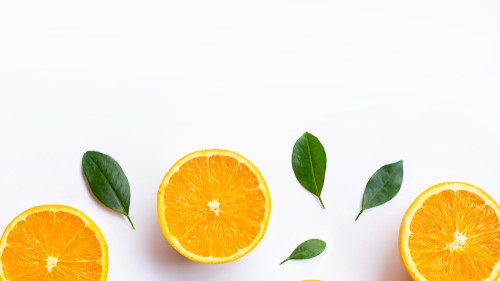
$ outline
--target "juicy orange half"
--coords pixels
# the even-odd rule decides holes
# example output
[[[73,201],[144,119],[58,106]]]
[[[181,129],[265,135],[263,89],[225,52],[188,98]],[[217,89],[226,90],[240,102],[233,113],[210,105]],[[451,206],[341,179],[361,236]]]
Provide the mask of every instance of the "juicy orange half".
[[[96,225],[83,213],[71,207],[59,205],[45,205],[31,208],[21,213],[9,224],[4,232],[0,242],[0,281],[102,281],[106,280],[108,265],[107,245],[102,234]]]
[[[270,216],[271,204],[269,192],[263,177],[256,167],[248,160],[242,156],[232,151],[216,149],[210,149],[191,153],[178,160],[165,176],[158,190],[157,207],[159,223],[166,238],[173,247],[180,253],[191,260],[204,263],[222,263],[236,260],[251,251],[263,238]]]
[[[412,204],[406,213],[402,222],[400,233],[400,252],[404,265],[414,280],[443,281],[454,281],[461,280],[474,281],[497,280],[500,275],[500,207],[490,196],[480,189],[470,184],[458,182],[450,182],[436,185],[431,187],[422,193]]]

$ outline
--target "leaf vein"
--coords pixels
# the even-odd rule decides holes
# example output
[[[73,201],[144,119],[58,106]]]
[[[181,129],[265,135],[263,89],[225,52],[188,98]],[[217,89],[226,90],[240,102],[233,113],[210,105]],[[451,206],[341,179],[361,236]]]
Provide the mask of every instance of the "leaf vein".
[[[315,172],[313,165],[312,155],[309,142],[309,140],[306,136],[306,141],[308,153],[310,168],[311,168],[314,185],[314,187],[316,191],[316,195],[319,196],[320,196],[320,193],[318,188],[317,183]]]
[[[105,173],[102,172],[102,169],[103,170],[101,165],[99,165],[98,161],[94,161],[94,160],[91,155],[90,159],[98,168],[98,172],[102,175],[108,184],[111,188],[112,194],[113,196],[119,204],[122,209],[124,214],[127,215],[128,215],[128,213],[125,208],[122,202],[115,189],[117,189],[111,182],[110,180]]]

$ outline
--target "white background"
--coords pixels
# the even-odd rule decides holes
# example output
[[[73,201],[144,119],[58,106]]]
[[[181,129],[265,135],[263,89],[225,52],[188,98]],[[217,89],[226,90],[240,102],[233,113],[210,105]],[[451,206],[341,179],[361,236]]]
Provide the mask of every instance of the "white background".
[[[309,278],[352,281],[399,281],[410,280],[400,261],[397,247],[399,224],[407,207],[423,189],[443,181],[466,181],[479,186],[495,198],[500,199],[500,2],[495,0],[415,1],[366,0],[348,1],[92,1],[0,1],[0,230],[4,228],[16,215],[31,206],[50,203],[68,204],[85,212],[101,227],[109,245],[109,280],[173,280],[177,281],[220,280],[300,280]],[[267,233],[258,247],[242,259],[223,265],[196,264],[178,255],[163,237],[156,219],[156,192],[162,178],[172,164],[189,151],[216,147],[238,151],[257,165],[267,181],[272,196],[272,212]],[[134,232],[125,219],[103,207],[90,195],[81,173],[81,157],[86,150],[99,150],[112,156],[123,166],[131,184],[131,217],[137,228]],[[318,136],[327,150],[328,166],[323,195],[326,209],[322,211],[317,200],[296,182],[291,166],[291,150],[296,139],[306,130]],[[404,159],[405,176],[401,191],[390,203],[367,211],[355,222],[366,181],[380,165]],[[315,259],[278,265],[301,241],[315,237],[327,241],[327,250]]]

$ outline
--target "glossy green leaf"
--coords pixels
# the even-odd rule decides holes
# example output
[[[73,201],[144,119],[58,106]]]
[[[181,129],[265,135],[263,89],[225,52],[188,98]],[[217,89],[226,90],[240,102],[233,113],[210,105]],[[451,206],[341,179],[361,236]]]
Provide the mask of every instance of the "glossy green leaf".
[[[362,207],[355,220],[357,220],[364,210],[378,206],[387,202],[396,196],[401,187],[403,179],[403,160],[397,162],[385,165],[376,171],[372,176],[368,182],[365,189],[362,202]]]
[[[281,262],[280,265],[284,263],[289,260],[298,260],[309,259],[317,256],[322,253],[325,249],[326,248],[326,244],[323,240],[317,239],[311,239],[302,243],[298,246],[295,249],[290,256]]]
[[[120,165],[111,157],[102,153],[95,151],[87,151],[82,158],[82,165],[85,176],[92,192],[98,200],[111,209],[126,216],[134,230],[135,228],[129,216],[130,196],[130,188],[128,180]]]
[[[293,148],[292,159],[292,165],[295,176],[302,186],[313,194],[317,196],[324,210],[325,207],[321,198],[321,193],[323,188],[326,170],[326,166],[327,162],[325,149],[317,137],[307,132],[305,132],[296,142]]]

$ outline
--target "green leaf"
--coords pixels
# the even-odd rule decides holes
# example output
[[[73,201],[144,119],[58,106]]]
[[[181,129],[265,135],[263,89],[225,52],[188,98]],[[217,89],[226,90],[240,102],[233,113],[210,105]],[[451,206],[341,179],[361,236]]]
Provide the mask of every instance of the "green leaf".
[[[317,256],[322,253],[325,249],[326,248],[326,244],[323,240],[317,239],[311,239],[302,243],[298,246],[295,249],[290,256],[281,262],[280,265],[284,263],[289,260],[296,260],[309,259]]]
[[[401,187],[403,179],[403,160],[397,162],[385,165],[376,171],[372,176],[368,182],[365,189],[362,202],[362,207],[355,220],[357,220],[364,210],[378,206],[387,202],[396,196]]]
[[[130,196],[130,188],[128,180],[120,165],[111,157],[102,153],[95,151],[88,151],[83,155],[82,162],[83,171],[92,192],[98,200],[111,209],[127,217],[134,230],[135,228],[129,216]]]
[[[321,198],[321,194],[323,187],[326,170],[326,164],[327,162],[325,149],[317,137],[307,132],[305,132],[296,142],[293,148],[292,159],[292,165],[295,176],[302,186],[313,194],[317,196],[324,210],[325,207]]]

